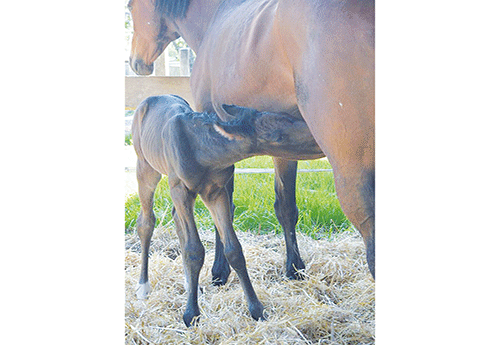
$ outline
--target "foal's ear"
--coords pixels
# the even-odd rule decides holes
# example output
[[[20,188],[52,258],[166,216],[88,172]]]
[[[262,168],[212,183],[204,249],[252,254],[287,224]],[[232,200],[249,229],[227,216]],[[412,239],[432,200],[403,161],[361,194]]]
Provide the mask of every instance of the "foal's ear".
[[[216,122],[213,126],[216,132],[223,136],[224,137],[229,140],[241,140],[243,139],[240,135],[232,133],[230,133],[224,128],[225,126],[221,124],[216,124]]]
[[[232,116],[236,117],[240,114],[242,110],[241,107],[234,105],[222,104],[222,109],[227,113]]]
[[[222,108],[225,112],[234,117],[243,117],[247,115],[252,115],[257,112],[257,110],[250,108],[233,105],[222,104]]]

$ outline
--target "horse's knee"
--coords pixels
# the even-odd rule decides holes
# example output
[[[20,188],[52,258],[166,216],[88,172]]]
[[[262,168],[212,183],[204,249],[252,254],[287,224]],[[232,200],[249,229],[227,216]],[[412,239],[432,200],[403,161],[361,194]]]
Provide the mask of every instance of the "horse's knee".
[[[153,212],[150,212],[149,215],[145,215],[142,211],[141,212],[137,220],[137,231],[140,238],[144,241],[144,240],[148,240],[151,238],[156,221],[156,217],[154,216]]]
[[[237,242],[238,243],[233,243],[224,246],[224,254],[231,267],[237,271],[237,272],[246,269],[246,264],[242,249],[240,244]]]
[[[189,268],[196,271],[199,271],[203,265],[204,261],[205,254],[205,250],[201,242],[196,241],[191,243],[186,243],[183,250],[185,261]]]

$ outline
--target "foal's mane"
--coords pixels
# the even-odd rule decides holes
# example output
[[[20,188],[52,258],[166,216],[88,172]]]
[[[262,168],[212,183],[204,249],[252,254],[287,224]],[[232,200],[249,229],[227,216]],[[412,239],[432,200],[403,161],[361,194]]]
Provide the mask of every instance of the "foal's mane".
[[[211,126],[215,124],[221,126],[229,133],[245,134],[249,136],[255,134],[255,124],[254,124],[256,116],[252,113],[246,113],[226,122],[221,120],[215,112],[203,112],[199,113],[195,112],[192,115],[192,119],[197,122],[206,125]]]
[[[190,0],[156,0],[156,5],[155,7],[156,11],[163,13],[172,18],[185,18],[188,8],[190,4]]]

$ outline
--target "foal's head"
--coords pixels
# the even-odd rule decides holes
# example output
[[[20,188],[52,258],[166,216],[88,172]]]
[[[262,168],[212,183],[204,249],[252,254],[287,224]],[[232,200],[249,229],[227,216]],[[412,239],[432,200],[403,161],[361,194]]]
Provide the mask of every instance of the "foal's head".
[[[305,122],[301,120],[292,119],[288,114],[282,113],[260,112],[254,109],[231,105],[222,105],[225,111],[237,119],[227,122],[217,122],[214,126],[217,131],[222,135],[231,140],[250,140],[254,142],[256,152],[285,158],[296,153],[307,152],[311,154],[321,153]]]

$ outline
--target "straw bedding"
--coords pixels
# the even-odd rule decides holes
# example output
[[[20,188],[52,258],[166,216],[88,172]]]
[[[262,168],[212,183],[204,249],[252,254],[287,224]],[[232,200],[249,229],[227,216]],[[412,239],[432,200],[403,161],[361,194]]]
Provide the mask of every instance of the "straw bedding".
[[[139,277],[140,261],[140,246],[137,235],[126,235],[125,268],[125,344],[373,344],[375,331],[375,300],[374,283],[366,265],[364,244],[358,233],[344,232],[329,240],[315,240],[298,233],[299,248],[306,267],[305,271],[306,279],[301,281],[288,280],[284,273],[285,248],[283,236],[267,235],[257,235],[246,232],[237,232],[243,248],[250,277],[257,294],[265,307],[266,321],[254,321],[249,314],[241,286],[233,270],[225,287],[211,286],[211,267],[214,256],[214,232],[209,230],[200,230],[200,237],[206,248],[205,263],[200,274],[200,289],[199,302],[201,314],[198,326],[186,328],[182,320],[186,299],[182,261],[178,241],[173,228],[169,226],[155,229],[150,255],[149,274],[152,291],[147,301],[137,300],[133,291]]]

